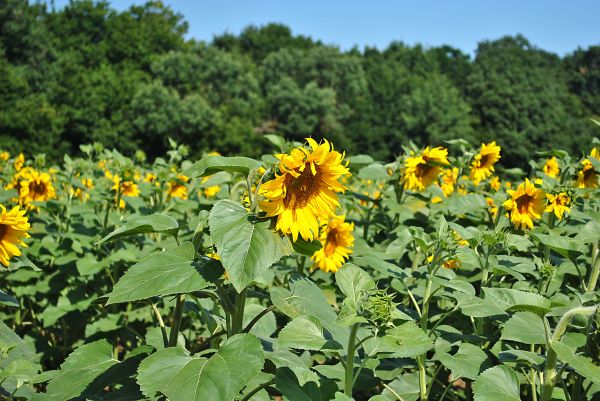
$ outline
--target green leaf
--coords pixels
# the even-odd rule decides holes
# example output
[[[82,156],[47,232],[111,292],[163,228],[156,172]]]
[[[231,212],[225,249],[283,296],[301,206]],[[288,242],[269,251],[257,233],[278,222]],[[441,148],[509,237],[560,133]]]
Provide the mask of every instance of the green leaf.
[[[113,358],[113,348],[107,341],[103,339],[79,347],[72,353],[67,358],[61,366],[60,371],[49,383],[47,387],[47,400],[53,400],[60,401],[69,400],[82,394],[91,382],[114,365],[120,362]]]
[[[373,279],[362,269],[352,264],[347,264],[335,273],[335,279],[338,286],[342,293],[345,295],[344,304],[347,304],[356,310],[365,294],[371,290],[376,289],[376,285]]]
[[[210,231],[223,265],[228,274],[231,282],[238,292],[242,290],[260,276],[273,264],[279,260],[282,256],[291,254],[290,242],[286,237],[282,237],[270,228],[270,221],[259,221],[255,215],[250,213],[242,206],[230,200],[221,200],[214,205],[210,213],[209,220]]]
[[[217,353],[208,358],[197,358],[189,356],[185,349],[173,347],[161,350],[143,360],[138,369],[137,381],[144,395],[150,398],[161,392],[172,401],[230,401],[240,392],[253,377],[261,371],[265,358],[260,340],[251,334],[238,334],[226,340]]]
[[[294,242],[292,244],[294,251],[303,255],[311,257],[314,253],[322,248],[322,243],[318,240],[314,240],[311,242],[301,239],[303,238],[299,238]]]
[[[453,292],[450,296],[456,299],[458,308],[460,308],[462,314],[472,317],[485,317],[499,315],[505,315],[506,313],[503,308],[500,307],[490,300],[480,298],[472,295],[459,292]]]
[[[249,172],[260,167],[261,163],[253,159],[242,157],[207,156],[195,163],[188,169],[184,171],[185,175],[191,178],[206,177],[221,171],[226,171],[234,173],[240,173],[246,176],[250,173]]]
[[[358,177],[364,180],[388,180],[389,176],[386,169],[382,164],[374,163],[360,169],[358,173]]]
[[[533,293],[514,289],[502,288],[484,288],[485,299],[491,301],[506,310],[513,311],[520,310],[531,311],[542,315],[550,311],[551,303],[548,299],[540,295]]]
[[[561,342],[552,343],[552,349],[556,352],[558,359],[565,363],[567,363],[581,375],[595,383],[600,384],[600,366],[596,365],[590,358],[576,353],[576,348],[573,348]]]
[[[528,365],[537,367],[541,366],[545,359],[544,357],[534,352],[515,349],[511,349],[513,350],[501,351],[498,355],[499,360],[504,363],[524,363]]]
[[[473,380],[476,378],[480,371],[481,366],[487,358],[486,353],[478,347],[472,344],[466,343],[462,343],[459,347],[458,352],[454,355],[444,353],[437,355],[437,359],[446,367],[452,371],[452,376],[451,380],[455,380],[462,377]]]
[[[169,216],[161,214],[154,214],[146,216],[139,216],[134,218],[112,232],[100,240],[98,244],[111,240],[127,236],[148,233],[153,233],[174,234],[179,230],[179,226],[176,220]]]
[[[544,323],[541,317],[535,313],[524,311],[526,312],[516,312],[503,326],[501,338],[503,340],[509,340],[521,342],[527,344],[545,344],[546,342]]]
[[[394,357],[402,358],[403,357],[414,357],[425,353],[433,347],[433,342],[422,329],[417,326],[414,322],[408,321],[399,326],[386,331],[386,334],[382,337],[373,338],[364,342],[365,351],[369,354],[380,353],[387,353]]]
[[[475,381],[473,385],[474,401],[521,401],[519,389],[519,383],[517,375],[511,368],[500,365],[489,369],[483,372]]]
[[[278,348],[281,347],[315,351],[322,350],[335,350],[342,349],[341,345],[330,338],[326,339],[324,334],[322,325],[314,318],[302,317],[298,317],[289,322],[279,333],[277,342]]]
[[[561,236],[557,234],[552,235],[531,233],[531,236],[535,238],[543,244],[558,253],[568,258],[572,254],[576,255],[581,253],[585,251],[585,243],[575,240],[571,238]]]
[[[122,302],[127,302],[149,298],[155,296],[162,296],[180,293],[187,293],[205,288],[211,284],[203,276],[203,269],[210,265],[208,260],[203,264],[199,266],[193,262],[195,251],[191,243],[187,242],[176,248],[149,255],[133,266],[121,277],[109,295],[107,305]]]
[[[276,382],[275,386],[283,395],[287,401],[329,401],[334,397],[338,387],[332,380],[321,380],[319,384],[314,381],[309,381],[300,386],[299,381],[294,372],[287,367],[277,369],[275,377]]]
[[[1,290],[0,291],[0,304],[3,304],[8,306],[19,307],[19,301],[13,296],[6,293]]]

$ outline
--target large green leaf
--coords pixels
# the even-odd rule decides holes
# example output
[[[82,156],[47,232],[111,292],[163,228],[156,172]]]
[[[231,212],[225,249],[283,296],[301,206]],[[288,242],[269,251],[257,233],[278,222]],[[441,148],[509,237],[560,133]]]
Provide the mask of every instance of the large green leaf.
[[[485,317],[499,315],[504,315],[506,314],[505,310],[490,300],[477,297],[473,295],[460,292],[454,292],[450,295],[457,300],[457,307],[459,307],[462,313],[467,316],[474,317]]]
[[[566,257],[573,255],[579,254],[585,251],[585,244],[580,241],[570,238],[562,236],[555,234],[550,235],[546,234],[541,234],[531,233],[531,236],[535,238],[539,241],[544,245],[549,247],[549,248]]]
[[[179,226],[176,220],[169,216],[161,214],[154,214],[146,216],[138,216],[127,222],[100,240],[98,243],[102,243],[111,240],[127,236],[146,233],[153,233],[174,234],[179,230]]]
[[[91,382],[114,365],[120,362],[113,357],[113,348],[107,341],[103,339],[78,347],[74,352],[70,354],[62,365],[60,371],[49,383],[47,387],[47,396],[43,399],[60,401],[69,400],[78,396],[83,393]]]
[[[239,204],[229,200],[221,200],[214,205],[210,213],[209,220],[210,231],[223,265],[229,276],[230,281],[239,292],[255,280],[283,256],[291,254],[292,250],[289,240],[270,229],[270,221],[261,221]]]
[[[0,291],[0,304],[19,308],[19,301],[13,296],[6,293],[1,290]]]
[[[276,370],[276,387],[283,395],[287,401],[328,401],[333,399],[338,387],[333,381],[327,380],[322,380],[318,383],[314,381],[309,381],[301,385],[294,372],[289,367],[283,367]]]
[[[526,312],[516,312],[503,326],[501,338],[503,340],[509,340],[521,342],[527,344],[545,344],[546,342],[544,323],[541,317],[535,313],[524,311]]]
[[[519,390],[519,383],[517,375],[511,368],[501,365],[489,369],[483,372],[475,381],[473,385],[474,401],[521,401]]]
[[[131,267],[121,278],[114,287],[109,296],[107,304],[111,304],[145,299],[155,296],[162,296],[180,293],[187,293],[205,288],[210,284],[203,275],[204,271],[211,262],[207,260],[202,265],[193,262],[195,252],[191,243],[187,242],[176,248],[152,254],[146,257],[140,262]]]
[[[298,317],[289,322],[279,333],[277,342],[278,347],[282,347],[306,350],[333,350],[342,349],[341,345],[330,338],[326,338],[322,325],[314,318],[302,317]]]
[[[458,352],[454,355],[444,353],[437,355],[437,359],[441,361],[444,366],[452,371],[452,380],[462,377],[473,380],[478,376],[482,364],[487,358],[487,356],[481,348],[469,343],[462,343],[459,347]]]
[[[344,302],[347,302],[351,304],[356,308],[360,304],[361,300],[367,292],[376,288],[376,285],[373,279],[362,269],[352,264],[346,264],[343,268],[339,269],[335,274],[336,283],[341,291],[346,297]]]
[[[552,349],[556,352],[558,359],[565,363],[567,363],[581,375],[595,383],[600,384],[600,366],[596,365],[590,358],[576,353],[576,349],[561,342],[552,343]]]
[[[28,381],[26,377],[16,377],[12,372],[17,370],[23,373],[23,368],[30,372],[33,361],[37,361],[34,350],[32,345],[26,342],[8,327],[4,322],[0,320],[0,394],[3,390],[12,393],[20,387],[24,381]]]
[[[190,178],[203,177],[211,175],[221,171],[226,171],[234,173],[240,173],[247,176],[249,172],[260,167],[261,163],[253,159],[241,157],[207,156],[195,163],[188,169],[184,171],[184,174]]]
[[[172,401],[231,401],[255,375],[259,373],[263,366],[265,357],[260,341],[254,336],[250,334],[240,334],[227,339],[217,353],[208,358],[197,358],[189,356],[186,350],[181,348],[168,348],[159,351],[144,360],[139,366],[137,381],[143,393],[150,398],[161,392]]]
[[[386,331],[384,336],[375,338],[365,341],[364,345],[365,351],[369,354],[382,353],[391,354],[391,356],[400,358],[405,357],[414,357],[423,354],[433,347],[433,341],[427,336],[425,332],[412,321],[408,321],[398,326]]]
[[[540,295],[533,293],[514,289],[502,288],[484,288],[485,299],[493,302],[500,307],[506,310],[520,310],[531,311],[542,315],[550,311],[551,303],[548,299]]]

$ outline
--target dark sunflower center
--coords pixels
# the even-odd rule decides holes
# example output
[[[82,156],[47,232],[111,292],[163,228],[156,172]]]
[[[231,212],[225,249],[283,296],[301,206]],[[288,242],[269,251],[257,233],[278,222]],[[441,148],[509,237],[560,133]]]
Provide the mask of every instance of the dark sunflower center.
[[[583,180],[586,182],[595,180],[595,176],[596,174],[594,169],[592,168],[591,168],[587,170],[584,170],[583,175]]]
[[[339,234],[337,230],[334,229],[329,231],[326,238],[326,242],[324,251],[327,256],[331,256],[335,251],[339,243]]]
[[[522,214],[527,214],[533,199],[534,198],[529,195],[525,194],[516,199],[516,202],[518,211]]]
[[[285,179],[286,195],[283,201],[285,208],[304,208],[319,190],[320,174],[318,167],[316,167],[316,173],[314,176],[308,163],[305,166],[304,171],[296,178],[288,174]]]
[[[31,183],[30,182],[29,188],[30,192],[35,196],[33,197],[38,197],[44,195],[46,192],[46,186],[44,183],[35,181]]]
[[[435,166],[428,163],[421,163],[416,166],[415,175],[418,177],[426,177],[435,167]]]
[[[480,162],[480,167],[486,167],[490,159],[491,158],[489,154],[483,154],[485,155],[481,155]]]
[[[0,243],[3,240],[8,231],[8,226],[4,224],[0,224]]]

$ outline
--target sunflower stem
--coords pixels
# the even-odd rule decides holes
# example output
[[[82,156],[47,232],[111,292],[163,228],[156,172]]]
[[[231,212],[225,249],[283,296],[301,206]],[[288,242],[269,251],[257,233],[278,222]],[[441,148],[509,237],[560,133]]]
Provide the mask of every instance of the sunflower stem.
[[[171,328],[169,336],[169,346],[173,347],[177,345],[178,336],[181,324],[185,294],[177,294],[176,299],[176,303],[171,324]]]
[[[596,287],[600,273],[600,252],[598,242],[597,240],[593,245],[592,248],[591,262],[592,270],[590,274],[587,286],[587,293],[593,293]]]
[[[351,329],[348,345],[347,353],[347,357],[345,370],[344,393],[348,397],[352,398],[352,394],[354,377],[354,359],[356,348],[356,338],[359,324],[355,322]]]
[[[244,288],[241,292],[236,294],[234,309],[232,320],[231,335],[240,334],[243,330],[243,322],[244,312],[247,295],[247,288]]]

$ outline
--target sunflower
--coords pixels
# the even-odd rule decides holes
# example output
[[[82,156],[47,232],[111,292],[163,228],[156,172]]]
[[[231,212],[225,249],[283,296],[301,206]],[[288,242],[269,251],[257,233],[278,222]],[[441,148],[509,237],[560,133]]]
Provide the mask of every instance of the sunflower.
[[[551,158],[546,160],[546,162],[543,168],[544,173],[549,176],[553,178],[555,178],[559,175],[560,171],[558,163],[558,162],[555,156]]]
[[[511,197],[502,204],[510,213],[511,222],[518,228],[522,228],[527,227],[533,229],[533,219],[539,219],[546,208],[546,195],[544,191],[535,187],[535,184],[526,179],[525,182],[520,184],[516,190],[508,190],[507,193]]]
[[[476,186],[481,181],[492,175],[495,170],[494,165],[500,158],[501,147],[499,146],[494,141],[488,144],[482,144],[480,151],[477,155],[475,155],[471,164],[471,170],[470,175]]]
[[[490,188],[496,192],[500,190],[501,186],[501,182],[498,176],[493,176],[489,182]]]
[[[4,151],[0,152],[0,161],[6,161],[10,158],[10,154],[8,152]]]
[[[462,265],[461,261],[457,258],[450,258],[443,261],[442,264],[443,267],[449,269],[458,269],[463,266]],[[430,263],[434,262],[433,261],[433,255],[429,255],[426,260]]]
[[[547,194],[548,204],[545,210],[547,212],[553,212],[560,221],[564,215],[570,213],[570,209],[571,199],[566,193],[563,192],[555,195],[551,194]]]
[[[185,184],[189,182],[189,178],[185,175],[179,174],[176,180],[170,181],[167,185],[167,193],[169,198],[179,198],[184,200],[188,198],[188,192],[187,188]]]
[[[29,204],[32,202],[42,202],[57,197],[52,182],[51,177],[48,173],[42,172],[41,173],[31,168],[23,177],[24,178],[20,181],[19,190],[19,199],[21,204]]]
[[[321,233],[319,239],[322,245],[321,249],[315,252],[311,258],[320,269],[326,272],[337,272],[340,267],[345,263],[352,251],[354,240],[353,229],[354,231],[354,223],[345,222],[345,216],[334,216],[329,222],[321,227]]]
[[[454,193],[455,187],[458,179],[459,169],[456,167],[452,168],[443,170],[441,177],[441,188],[445,196],[448,197]]]
[[[3,266],[8,267],[10,259],[14,256],[21,256],[19,246],[24,247],[28,246],[22,240],[29,237],[28,231],[31,227],[28,221],[28,218],[24,216],[26,211],[21,209],[17,206],[7,212],[6,208],[0,204],[0,262]]]
[[[221,187],[218,185],[212,185],[214,186],[209,186],[202,189],[202,191],[205,197],[210,198],[215,196],[221,191]],[[206,176],[201,179],[201,184],[203,184],[207,182],[211,177],[212,176]]]
[[[23,167],[25,160],[23,153],[20,153],[15,159],[13,163],[13,166],[16,172],[20,171]]]
[[[447,158],[448,150],[442,147],[437,147],[433,148],[427,147],[418,155],[411,155],[405,160],[404,181],[404,188],[411,190],[423,190],[431,184],[438,176],[442,170],[442,166],[450,164]]]
[[[94,188],[94,184],[92,179],[90,178],[82,178],[81,183],[85,189],[85,190],[81,188],[70,188],[69,193],[74,197],[76,197],[85,202],[86,201],[90,198],[90,195],[88,191]]]
[[[598,188],[598,173],[594,167],[592,162],[590,159],[600,160],[600,148],[594,147],[590,153],[589,157],[585,159],[581,162],[582,167],[578,174],[576,184],[578,188]]]
[[[347,162],[343,164],[344,155],[334,150],[332,144],[325,139],[320,145],[313,138],[307,138],[310,149],[299,147],[292,150],[290,154],[280,154],[276,156],[279,160],[279,172],[274,179],[260,185],[259,195],[265,199],[260,201],[259,206],[270,217],[277,216],[276,229],[285,234],[291,234],[295,242],[299,235],[306,240],[311,241],[319,235],[319,219],[326,220],[334,215],[334,211],[339,205],[337,193],[345,191],[346,187],[339,182],[340,178],[350,174],[347,166]]]
[[[486,197],[486,203],[488,207],[488,210],[492,218],[492,220],[495,220],[498,214],[498,208],[495,204],[493,198],[489,197]]]

